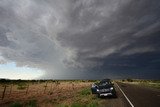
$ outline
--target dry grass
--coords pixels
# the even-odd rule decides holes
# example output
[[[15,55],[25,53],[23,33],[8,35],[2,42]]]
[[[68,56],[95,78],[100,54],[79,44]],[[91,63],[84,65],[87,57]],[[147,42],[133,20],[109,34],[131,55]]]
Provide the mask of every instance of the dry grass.
[[[148,80],[134,79],[130,79],[130,81],[126,80],[122,80],[123,83],[127,83],[132,84],[144,86],[153,88],[160,89],[160,80]]]
[[[22,106],[25,106],[31,102],[37,104],[33,104],[39,107],[53,107],[66,105],[64,106],[70,106],[74,105],[74,102],[82,104],[82,103],[87,105],[92,105],[93,102],[93,106],[96,105],[96,97],[92,95],[91,95],[89,86],[90,87],[92,83],[93,82],[76,82],[65,81],[58,83],[54,82],[42,83],[29,83],[22,89],[18,89],[19,85],[15,84],[11,86],[11,84],[7,86],[4,98],[3,100],[0,100],[0,106],[14,106],[14,104],[18,104]],[[0,96],[1,98],[3,91],[4,87],[4,83],[3,86],[1,83],[0,88]],[[27,91],[27,87],[29,84],[28,93]],[[33,101],[35,102],[32,102]]]

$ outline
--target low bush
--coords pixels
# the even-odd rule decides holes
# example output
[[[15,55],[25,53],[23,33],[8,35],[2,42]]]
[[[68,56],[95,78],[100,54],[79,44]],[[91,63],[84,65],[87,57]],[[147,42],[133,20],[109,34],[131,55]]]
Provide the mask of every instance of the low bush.
[[[85,105],[78,103],[74,103],[70,106],[73,107],[85,107]]]
[[[88,88],[86,88],[80,91],[81,96],[82,95],[86,95],[86,96],[91,94],[91,90]]]
[[[98,103],[96,102],[92,102],[88,104],[75,103],[74,103],[69,107],[98,107]]]
[[[19,83],[17,87],[17,89],[22,90],[26,89],[27,88],[27,84],[25,83]]]
[[[133,80],[129,78],[126,80],[129,82],[133,82]]]
[[[9,107],[23,107],[23,105],[22,104],[18,102],[16,102],[12,103]]]
[[[91,103],[86,106],[88,107],[98,107],[98,102],[91,102]]]
[[[37,107],[37,101],[35,100],[32,100],[28,101],[25,105],[25,107]]]

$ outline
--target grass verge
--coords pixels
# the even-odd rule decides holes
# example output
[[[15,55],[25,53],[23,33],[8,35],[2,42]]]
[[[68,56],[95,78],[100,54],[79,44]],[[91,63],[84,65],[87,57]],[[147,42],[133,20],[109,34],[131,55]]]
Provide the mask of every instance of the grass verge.
[[[134,84],[138,85],[145,86],[153,88],[160,89],[160,80],[147,80],[133,79],[125,79],[127,80],[122,80],[122,82],[131,83],[129,84]]]

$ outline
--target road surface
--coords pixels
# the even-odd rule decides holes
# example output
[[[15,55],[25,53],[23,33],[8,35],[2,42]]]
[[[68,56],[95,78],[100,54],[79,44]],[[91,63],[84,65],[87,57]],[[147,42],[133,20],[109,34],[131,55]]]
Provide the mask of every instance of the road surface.
[[[104,106],[102,107],[132,107],[130,105],[120,90],[116,84],[114,86],[116,90],[117,94],[117,98],[110,98],[106,97],[105,100],[106,100],[104,104],[103,103]]]
[[[160,90],[156,89],[154,89],[146,87],[138,86],[140,85],[129,84],[117,82],[118,86],[121,88],[128,98],[132,103],[134,106],[135,107],[160,107]],[[117,90],[118,92],[120,91],[118,90]],[[121,96],[120,94],[119,97]]]

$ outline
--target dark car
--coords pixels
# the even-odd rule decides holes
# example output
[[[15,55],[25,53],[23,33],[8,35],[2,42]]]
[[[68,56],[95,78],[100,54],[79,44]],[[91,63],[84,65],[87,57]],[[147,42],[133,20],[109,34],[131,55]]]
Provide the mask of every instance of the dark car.
[[[103,80],[102,80],[98,83],[96,83],[92,84],[91,90],[92,92],[92,94],[97,94],[99,98],[100,97],[111,96],[115,98],[117,97],[116,92],[114,87],[114,83],[113,85],[110,79],[105,79]]]

